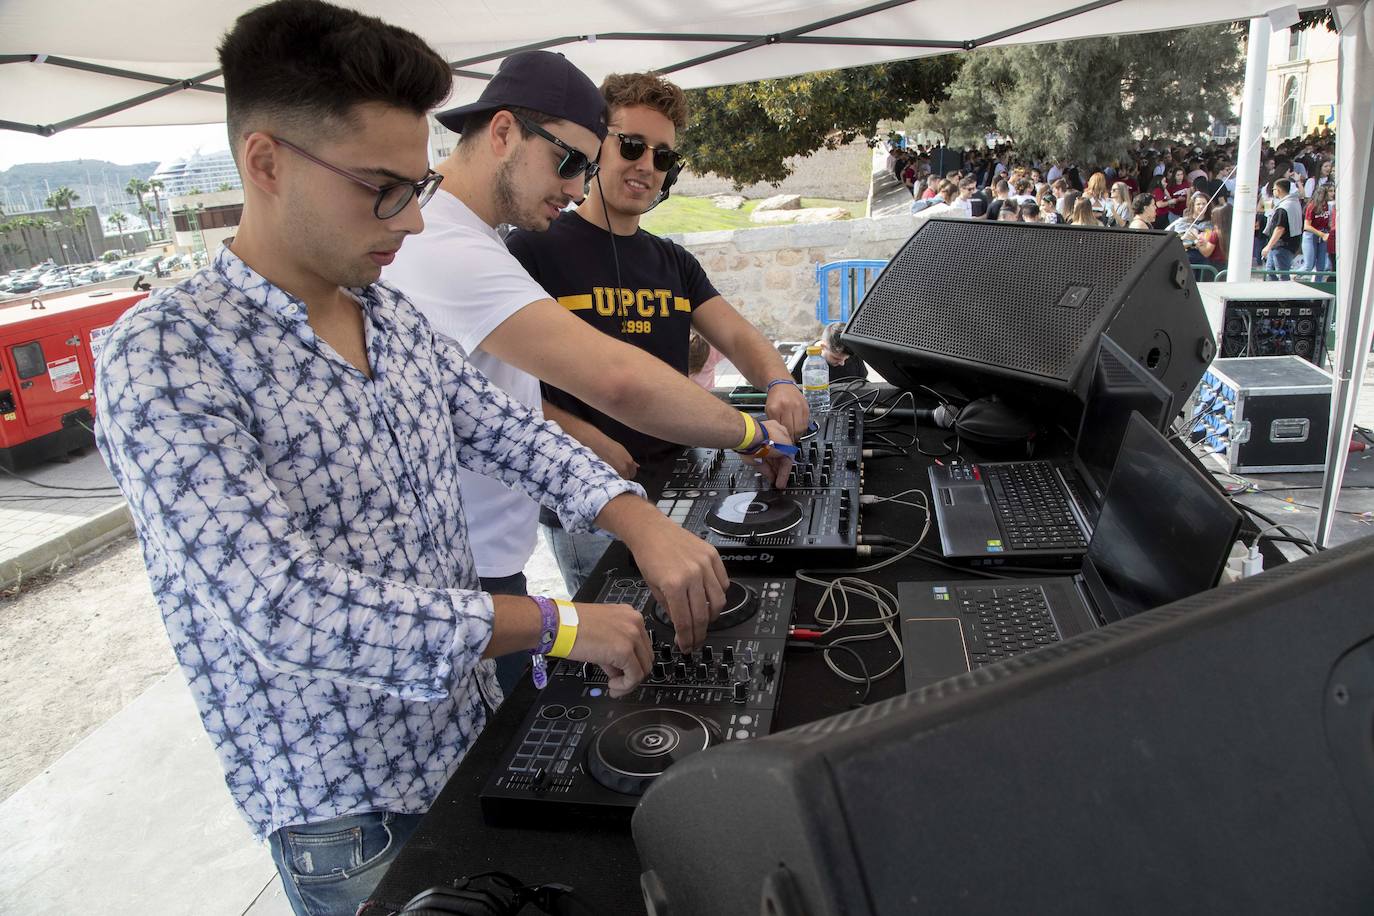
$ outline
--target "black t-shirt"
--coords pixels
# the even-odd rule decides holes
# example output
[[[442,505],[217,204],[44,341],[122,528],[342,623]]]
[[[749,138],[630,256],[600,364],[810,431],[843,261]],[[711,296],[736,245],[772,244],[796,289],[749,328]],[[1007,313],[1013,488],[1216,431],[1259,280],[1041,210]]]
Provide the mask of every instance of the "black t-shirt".
[[[1281,227],[1285,230],[1284,238],[1279,242],[1279,246],[1290,252],[1297,253],[1301,250],[1301,227],[1296,233],[1289,224],[1288,213],[1286,209],[1276,205],[1272,227],[1269,234],[1272,238],[1273,231]]]
[[[719,295],[696,259],[681,246],[640,229],[632,236],[615,236],[621,283],[617,294],[616,261],[611,248],[611,234],[570,211],[560,216],[546,232],[515,231],[507,240],[508,248],[538,283],[566,309],[599,330],[658,357],[680,373],[687,375],[689,339],[694,309]],[[544,383],[541,390],[546,401],[584,420],[620,443],[640,465],[678,451],[681,447],[630,428],[559,389]]]

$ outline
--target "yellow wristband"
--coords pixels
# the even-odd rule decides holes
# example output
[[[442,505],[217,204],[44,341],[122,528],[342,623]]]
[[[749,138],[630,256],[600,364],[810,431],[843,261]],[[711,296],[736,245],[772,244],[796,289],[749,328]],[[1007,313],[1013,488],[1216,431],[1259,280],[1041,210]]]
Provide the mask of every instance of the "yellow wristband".
[[[559,611],[559,629],[553,646],[548,655],[561,658],[567,657],[572,650],[576,641],[579,619],[575,606],[569,601],[554,599]]]
[[[737,451],[746,448],[755,438],[757,431],[757,425],[755,420],[750,414],[740,411],[740,415],[745,419],[745,434],[741,442],[733,449]]]

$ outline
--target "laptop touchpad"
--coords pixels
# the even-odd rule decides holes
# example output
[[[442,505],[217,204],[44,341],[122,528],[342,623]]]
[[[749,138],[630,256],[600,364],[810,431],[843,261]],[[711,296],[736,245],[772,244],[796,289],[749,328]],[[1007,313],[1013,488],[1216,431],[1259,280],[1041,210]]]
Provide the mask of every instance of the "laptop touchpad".
[[[947,505],[958,505],[989,504],[989,499],[986,489],[980,485],[975,487],[957,487],[944,491],[947,495],[946,501]]]
[[[961,623],[957,618],[929,618],[909,617],[903,620],[902,632],[905,661],[905,675],[907,689],[912,690],[933,682],[965,673],[970,669]]]

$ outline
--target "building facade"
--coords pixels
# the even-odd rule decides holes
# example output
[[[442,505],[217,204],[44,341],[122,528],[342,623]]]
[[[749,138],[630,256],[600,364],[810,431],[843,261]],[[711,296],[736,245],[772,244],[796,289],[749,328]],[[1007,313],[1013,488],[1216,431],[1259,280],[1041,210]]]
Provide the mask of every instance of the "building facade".
[[[169,205],[172,216],[173,240],[177,253],[206,252],[212,256],[224,240],[233,237],[241,220],[244,201],[242,189],[170,198]]]
[[[1271,40],[1265,92],[1265,135],[1268,142],[1276,143],[1320,129],[1323,123],[1335,124],[1338,72],[1338,36],[1322,26],[1299,31],[1287,30],[1274,33]]]

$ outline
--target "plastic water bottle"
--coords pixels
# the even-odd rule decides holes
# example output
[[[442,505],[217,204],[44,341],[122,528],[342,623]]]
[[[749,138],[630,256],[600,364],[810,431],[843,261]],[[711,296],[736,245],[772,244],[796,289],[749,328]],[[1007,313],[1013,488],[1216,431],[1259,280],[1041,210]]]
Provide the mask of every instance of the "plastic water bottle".
[[[805,397],[812,415],[828,411],[830,407],[829,373],[829,365],[821,354],[821,346],[814,345],[807,348],[807,356],[802,369],[802,385]]]

